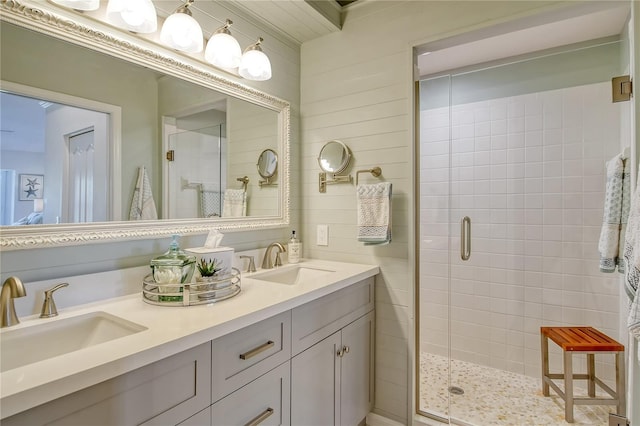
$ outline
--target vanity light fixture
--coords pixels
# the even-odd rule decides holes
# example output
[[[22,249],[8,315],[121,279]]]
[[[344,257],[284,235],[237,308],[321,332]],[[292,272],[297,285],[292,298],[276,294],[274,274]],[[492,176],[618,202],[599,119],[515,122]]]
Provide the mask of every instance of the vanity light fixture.
[[[139,33],[154,33],[157,29],[157,15],[155,7],[151,0],[110,0],[107,6],[106,21],[123,29]]]
[[[209,40],[207,44],[204,56],[206,61],[216,66],[227,68],[237,68],[240,64],[242,55],[242,51],[238,42],[230,33],[229,28],[233,23],[231,20],[227,19],[225,25],[216,30]]]
[[[186,0],[184,4],[176,9],[175,12],[166,19],[162,27],[160,35],[160,40],[168,46],[174,49],[190,53],[195,53],[203,51],[203,32],[198,22],[192,17],[192,13],[189,7],[195,0]]]
[[[83,10],[88,11],[97,10],[99,7],[99,0],[52,0],[53,2],[62,6],[67,7],[78,10]]]
[[[260,81],[270,80],[272,74],[271,65],[269,59],[260,46],[263,40],[260,36],[257,42],[246,48],[242,56],[238,71],[241,76],[249,80]]]

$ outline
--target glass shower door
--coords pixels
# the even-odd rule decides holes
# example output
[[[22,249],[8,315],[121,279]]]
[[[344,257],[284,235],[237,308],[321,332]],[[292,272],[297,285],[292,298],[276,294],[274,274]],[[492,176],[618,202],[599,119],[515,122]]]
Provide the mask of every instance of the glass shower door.
[[[620,128],[626,105],[610,103],[610,77],[618,73],[620,42],[613,41],[475,70],[420,80],[419,142],[420,166],[418,290],[418,406],[421,412],[436,419],[475,425],[562,424],[563,409],[540,395],[540,325],[591,325],[616,338],[619,331],[619,277],[598,271],[598,242],[604,202],[605,163],[631,142],[628,134]],[[594,424],[605,421],[610,407],[589,407],[576,413]],[[610,380],[615,369],[607,360],[597,367]],[[551,351],[552,370],[560,371],[560,351]],[[472,248],[468,260],[463,260],[468,248],[468,231]],[[462,221],[469,216],[470,226]]]

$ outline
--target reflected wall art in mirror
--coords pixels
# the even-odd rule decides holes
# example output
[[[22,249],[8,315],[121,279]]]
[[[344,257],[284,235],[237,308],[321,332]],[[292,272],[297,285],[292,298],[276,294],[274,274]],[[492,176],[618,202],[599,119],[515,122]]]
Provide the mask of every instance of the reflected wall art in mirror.
[[[0,98],[2,130],[0,142],[2,211],[0,249],[8,250],[138,238],[164,237],[172,234],[207,233],[210,229],[237,230],[286,226],[289,222],[289,177],[290,103],[220,76],[209,67],[186,56],[181,56],[149,41],[48,2],[37,3],[37,8],[25,6],[18,1],[1,1],[0,6]],[[243,217],[226,218],[203,209],[204,191],[223,202],[225,191],[244,187],[237,179],[246,176],[250,184],[246,186],[247,214]],[[17,191],[21,174],[43,175],[47,183],[43,196],[42,224],[26,225],[22,219],[34,212],[33,200],[20,200]],[[260,175],[254,160],[267,150],[280,153],[276,160],[278,172],[269,196],[260,196]],[[153,200],[157,215],[134,215],[132,206],[138,192]]]

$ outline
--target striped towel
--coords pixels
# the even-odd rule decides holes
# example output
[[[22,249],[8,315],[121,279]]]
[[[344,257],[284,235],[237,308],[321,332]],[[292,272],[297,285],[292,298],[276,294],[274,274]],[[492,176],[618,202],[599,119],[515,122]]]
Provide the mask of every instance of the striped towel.
[[[640,186],[637,185],[634,195],[631,199],[631,203],[627,228],[625,236],[624,252],[624,258],[626,265],[625,272],[624,285],[629,307],[629,311],[627,319],[627,325],[631,333],[640,339],[640,296],[638,290],[638,284],[640,281]]]
[[[362,242],[366,245],[383,245],[391,242],[391,205],[392,185],[389,181],[384,183],[358,185],[356,189],[357,195],[357,211],[358,241]]]
[[[625,163],[622,153],[607,162],[607,176],[603,222],[600,235],[598,247],[600,254],[600,271],[610,273],[614,272],[617,266],[619,273],[624,273],[624,263],[620,258],[625,241],[621,238],[625,235],[629,212],[630,184],[629,170],[625,170]]]

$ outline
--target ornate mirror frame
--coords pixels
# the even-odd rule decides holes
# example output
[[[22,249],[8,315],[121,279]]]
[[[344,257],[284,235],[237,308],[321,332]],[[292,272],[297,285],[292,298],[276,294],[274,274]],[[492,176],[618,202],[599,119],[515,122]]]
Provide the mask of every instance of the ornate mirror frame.
[[[189,219],[146,221],[129,221],[50,225],[34,225],[26,227],[5,226],[1,228],[0,251],[13,250],[161,237],[177,234],[202,234],[214,229],[230,231],[251,230],[281,227],[289,225],[290,133],[290,104],[283,100],[220,76],[212,68],[198,61],[163,48],[152,42],[120,31],[100,22],[71,11],[63,10],[44,2],[36,7],[14,0],[0,0],[0,22],[6,22],[39,32],[134,63],[139,64],[272,110],[278,113],[279,153],[280,195],[278,216],[235,219]]]

